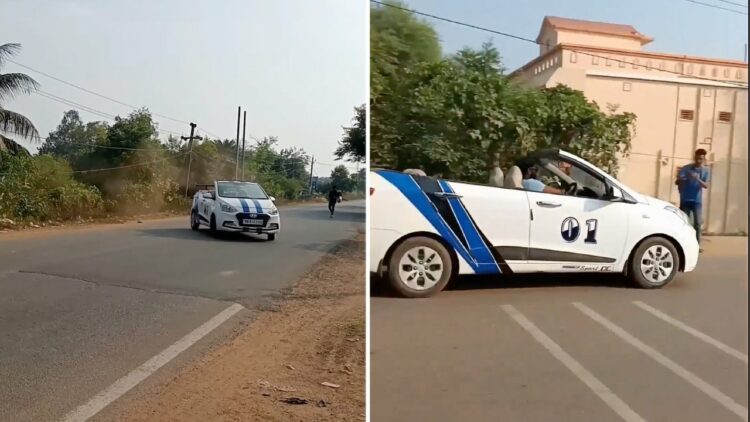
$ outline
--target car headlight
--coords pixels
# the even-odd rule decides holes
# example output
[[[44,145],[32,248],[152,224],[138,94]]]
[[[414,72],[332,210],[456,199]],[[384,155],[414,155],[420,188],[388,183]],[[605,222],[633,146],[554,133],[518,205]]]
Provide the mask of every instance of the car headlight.
[[[222,212],[231,213],[236,213],[237,211],[235,208],[227,204],[222,203],[220,206]]]
[[[683,211],[676,207],[672,206],[666,206],[665,209],[673,213],[681,219],[685,224],[689,224],[689,219],[688,217]]]
[[[270,215],[278,215],[279,213],[277,208],[276,207],[272,207],[269,212]]]

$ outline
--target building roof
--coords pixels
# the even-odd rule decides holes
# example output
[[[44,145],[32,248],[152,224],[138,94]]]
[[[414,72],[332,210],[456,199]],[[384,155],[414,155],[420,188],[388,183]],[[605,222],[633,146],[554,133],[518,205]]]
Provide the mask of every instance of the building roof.
[[[537,41],[539,43],[543,30],[548,26],[555,29],[609,35],[630,38],[639,40],[643,46],[654,39],[639,32],[632,25],[618,24],[574,19],[550,16],[546,16],[543,21]]]

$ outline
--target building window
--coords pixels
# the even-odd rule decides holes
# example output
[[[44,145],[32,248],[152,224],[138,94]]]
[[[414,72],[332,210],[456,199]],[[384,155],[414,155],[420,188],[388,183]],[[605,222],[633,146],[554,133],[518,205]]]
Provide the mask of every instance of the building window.
[[[718,117],[719,122],[726,123],[730,123],[732,120],[732,113],[730,112],[726,112],[720,111]]]
[[[705,71],[705,66],[701,65],[699,69],[699,75],[701,76],[705,76],[706,70]]]
[[[647,60],[646,63],[646,70],[651,70],[652,68],[652,64],[651,60]]]
[[[599,61],[599,57],[595,55],[593,55],[592,58],[592,65],[598,65]]]
[[[689,110],[684,109],[680,110],[680,120],[687,121],[692,121],[694,118],[694,110]]]
[[[628,91],[626,92],[632,91],[632,86],[631,82],[624,82],[623,85],[623,91]]]
[[[577,63],[577,54],[574,50],[573,52],[570,52],[570,62],[573,63]]]
[[[743,74],[742,70],[738,69],[737,68],[736,75],[736,79],[741,80],[743,75]]]
[[[692,75],[693,73],[693,64],[688,64],[687,67],[687,73],[688,75]]]
[[[618,64],[620,68],[622,68],[626,67],[626,59],[625,57],[621,57],[619,62]]]
[[[675,72],[682,74],[684,71],[684,67],[683,63],[676,63],[675,66]]]
[[[637,58],[633,60],[632,65],[633,69],[637,69],[639,66],[639,61]]]
[[[662,60],[659,64],[659,70],[665,70],[665,62],[663,61]]]
[[[712,77],[718,77],[718,69],[715,67],[713,67],[712,70]]]
[[[605,63],[608,67],[612,65],[612,61],[608,56],[606,59],[606,63]]]
[[[705,137],[701,142],[701,144],[708,145],[710,146],[712,143],[712,138],[710,137]]]
[[[724,78],[729,78],[730,76],[730,69],[726,68],[725,67],[723,74],[724,74]]]

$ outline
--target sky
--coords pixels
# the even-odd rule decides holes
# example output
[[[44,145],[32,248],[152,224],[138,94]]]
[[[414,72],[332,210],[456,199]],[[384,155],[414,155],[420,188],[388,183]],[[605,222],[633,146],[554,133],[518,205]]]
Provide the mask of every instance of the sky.
[[[269,1],[251,0],[196,1],[192,0],[139,0],[117,1],[83,0],[2,0],[0,43],[22,43],[22,52],[13,58],[20,63],[117,100],[181,120],[195,122],[199,127],[223,138],[236,138],[237,106],[247,110],[247,132],[255,137],[277,136],[282,147],[298,146],[314,155],[317,162],[314,174],[329,175],[336,158],[332,155],[343,133],[342,126],[350,126],[355,107],[368,100],[368,3],[364,0]],[[1,72],[23,72],[35,78],[44,91],[109,114],[125,116],[132,109],[86,93],[8,62]],[[5,103],[4,107],[29,117],[44,137],[58,125],[64,112],[72,107],[35,95],[18,97]],[[155,117],[161,128],[189,136],[189,125]],[[81,111],[83,121],[104,120],[98,116]],[[21,141],[33,151],[38,147]]]
[[[742,60],[748,37],[748,16],[707,7],[684,0],[632,0],[626,1],[604,0],[525,0],[521,1],[501,0],[404,0],[408,8],[535,40],[545,15],[632,25],[642,33],[655,38],[653,42],[645,46],[644,50],[648,51]],[[510,71],[517,69],[538,55],[538,45],[426,18],[437,31],[445,53],[450,53],[466,46],[479,47],[483,42],[491,40],[501,53],[504,66]],[[722,7],[733,7],[746,13],[748,9],[730,5],[717,0],[699,0]],[[747,4],[747,0],[730,0],[735,3]]]

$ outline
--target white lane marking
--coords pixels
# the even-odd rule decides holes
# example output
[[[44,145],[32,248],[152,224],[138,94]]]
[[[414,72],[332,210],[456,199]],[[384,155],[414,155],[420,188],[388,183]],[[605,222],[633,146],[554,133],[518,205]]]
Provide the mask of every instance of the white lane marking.
[[[685,324],[678,320],[647,304],[640,301],[633,301],[632,303],[637,306],[646,311],[668,323],[682,330],[728,354],[748,364],[748,356],[745,354],[713,338],[704,333]]]
[[[84,422],[95,415],[111,403],[115,401],[167,363],[226,321],[238,312],[243,309],[243,305],[233,304],[147,361],[143,364],[115,382],[85,403],[66,415],[61,421],[66,422]]]
[[[614,393],[542,331],[538,328],[519,311],[511,305],[502,305],[503,310],[512,318],[556,358],[562,363],[601,399],[624,420],[628,422],[642,422],[645,420],[634,411]]]
[[[744,421],[748,421],[748,409],[703,380],[697,376],[644,343],[623,329],[585,305],[579,302],[574,302],[573,305],[585,314],[612,332],[623,340],[658,362],[694,386],[707,395],[712,398],[737,415]]]

